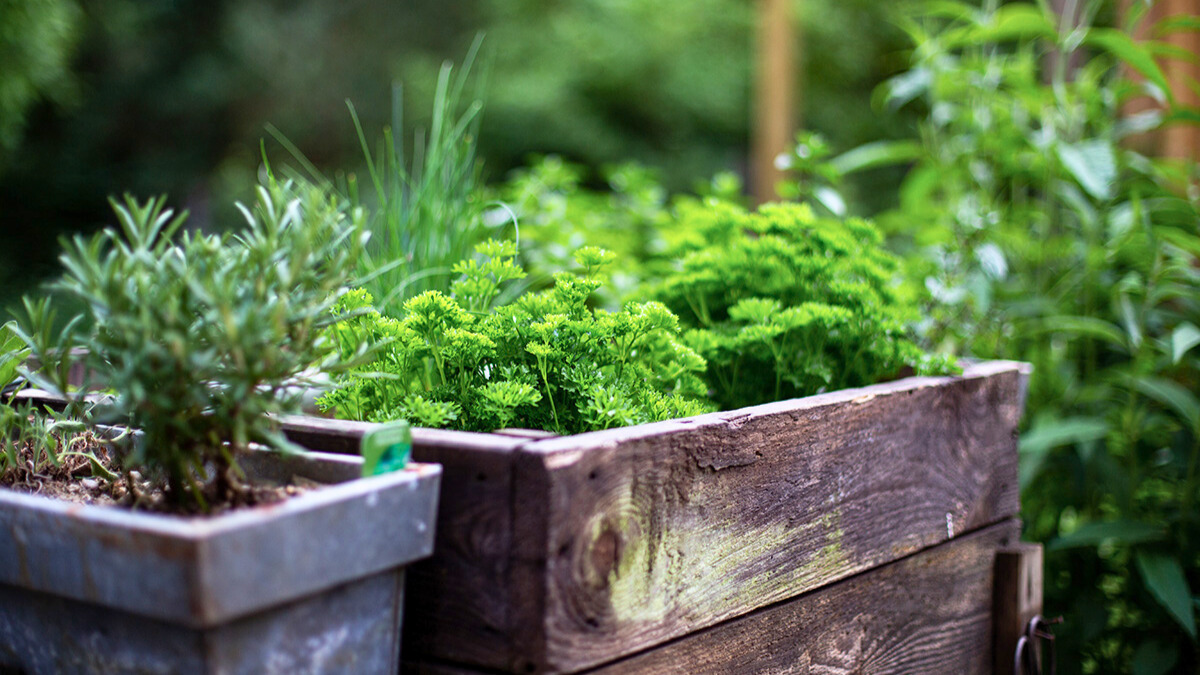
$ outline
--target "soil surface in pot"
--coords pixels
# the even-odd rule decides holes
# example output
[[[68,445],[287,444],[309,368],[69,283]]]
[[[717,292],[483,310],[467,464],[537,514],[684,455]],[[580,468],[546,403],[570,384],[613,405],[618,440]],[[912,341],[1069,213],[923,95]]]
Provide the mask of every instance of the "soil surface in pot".
[[[194,515],[190,512],[181,513],[168,502],[165,481],[143,476],[138,470],[123,471],[117,463],[110,443],[89,430],[54,436],[51,441],[56,447],[57,463],[51,461],[30,442],[4,441],[0,460],[0,488],[45,496],[79,504],[106,505],[178,515]],[[238,481],[236,485],[219,490],[214,479],[203,483],[202,493],[210,515],[277,502],[320,487],[319,483],[297,476],[285,485],[270,483]]]

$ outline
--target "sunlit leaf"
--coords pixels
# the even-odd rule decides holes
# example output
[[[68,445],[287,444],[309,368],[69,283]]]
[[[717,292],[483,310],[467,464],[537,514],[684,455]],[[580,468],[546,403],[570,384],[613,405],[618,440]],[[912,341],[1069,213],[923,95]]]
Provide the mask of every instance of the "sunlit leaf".
[[[1127,115],[1118,120],[1114,130],[1116,136],[1121,139],[1131,135],[1145,133],[1157,129],[1163,124],[1164,116],[1162,110],[1153,110]]]
[[[1194,640],[1197,636],[1194,613],[1194,609],[1191,602],[1192,595],[1182,567],[1177,557],[1155,552],[1139,551],[1136,556],[1137,567],[1147,587],[1158,601],[1179,624]]]
[[[922,146],[917,141],[878,141],[859,146],[831,160],[830,165],[843,175],[874,168],[899,164],[909,164],[919,159],[923,154]]]
[[[978,23],[980,19],[980,12],[975,8],[965,3],[945,0],[927,0],[915,5],[914,14],[924,17],[949,19],[972,23]]]
[[[1064,166],[1088,193],[1094,198],[1105,201],[1113,197],[1113,186],[1117,177],[1117,168],[1115,155],[1112,146],[1106,141],[1098,139],[1075,144],[1060,143],[1056,147],[1057,153]]]
[[[1173,363],[1178,364],[1185,354],[1192,348],[1200,343],[1200,330],[1194,325],[1190,323],[1185,323],[1176,327],[1171,336],[1171,346]]]
[[[980,25],[947,32],[947,44],[953,47],[990,42],[1004,42],[1032,38],[1043,38],[1049,40],[1057,40],[1058,34],[1053,22],[1040,8],[1029,4],[1010,4],[999,8],[986,23]]]
[[[845,215],[846,209],[846,203],[840,194],[833,188],[826,186],[820,186],[814,189],[813,194],[814,198],[833,214],[837,216],[841,216]]]
[[[1164,92],[1169,100],[1171,99],[1170,86],[1164,74],[1150,53],[1142,46],[1137,43],[1128,35],[1120,30],[1108,28],[1090,28],[1083,42],[1089,46],[1103,49],[1131,67]]]
[[[883,83],[877,91],[876,97],[882,97],[882,101],[874,99],[873,104],[886,106],[890,110],[895,110],[923,95],[928,91],[933,81],[933,74],[928,68],[918,67],[896,76]]]

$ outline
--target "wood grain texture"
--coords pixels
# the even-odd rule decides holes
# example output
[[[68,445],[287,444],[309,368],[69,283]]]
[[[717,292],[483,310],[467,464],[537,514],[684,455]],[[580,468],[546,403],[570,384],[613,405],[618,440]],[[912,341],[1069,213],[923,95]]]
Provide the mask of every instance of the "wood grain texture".
[[[512,565],[512,535],[513,463],[524,440],[479,434],[414,430],[414,459],[443,465],[442,497],[437,518],[437,532],[433,557],[408,567],[403,653],[435,654],[458,662],[478,663],[499,659],[506,663],[514,649],[511,610],[513,603],[518,601],[508,583]]]
[[[1016,645],[1026,626],[1033,617],[1042,612],[1043,598],[1043,550],[1040,544],[1020,543],[998,552],[996,557],[993,608],[993,613],[995,628],[994,673],[1006,675],[1013,672]]]
[[[908,673],[964,675],[992,673],[992,620],[993,570],[997,550],[1015,543],[1019,534],[1020,522],[1010,519],[834,584],[692,634],[625,659],[584,671],[590,675],[695,675],[735,673],[749,675],[791,673],[817,675]],[[429,662],[408,662],[403,672],[409,675],[477,675],[486,671]]]
[[[521,448],[517,513],[530,524],[515,532],[514,552],[521,561],[512,582],[523,600],[512,625],[523,629],[517,644],[527,657],[508,660],[530,672],[572,672],[642,650],[895,560],[969,531],[1012,517],[1018,512],[1016,436],[1027,370],[1018,364],[989,363],[969,368],[962,378],[919,378],[678,421],[537,442]]]
[[[664,646],[593,671],[596,675],[638,674],[799,674],[844,675],[888,674],[965,675],[991,673],[992,624],[991,619],[992,577],[996,549],[1016,540],[1020,529],[1018,521],[1009,520],[783,603],[700,632]]]

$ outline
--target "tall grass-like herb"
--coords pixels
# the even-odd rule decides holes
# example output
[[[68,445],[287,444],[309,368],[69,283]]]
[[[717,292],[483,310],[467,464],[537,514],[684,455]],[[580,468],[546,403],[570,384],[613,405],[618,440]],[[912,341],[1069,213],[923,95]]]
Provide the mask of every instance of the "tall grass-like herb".
[[[380,141],[372,145],[352,102],[346,101],[365,161],[366,181],[352,173],[337,181],[330,180],[275,128],[267,128],[304,167],[308,177],[335,187],[355,206],[368,207],[371,242],[359,260],[360,285],[371,293],[382,313],[398,317],[406,300],[429,290],[449,292],[453,265],[469,256],[490,230],[485,221],[486,200],[481,177],[481,161],[477,153],[478,136],[484,105],[482,94],[486,80],[485,72],[474,76],[482,40],[481,36],[475,40],[459,69],[448,62],[441,67],[437,81],[429,128],[414,131],[411,149],[404,145],[403,85],[398,83],[393,86],[391,127],[385,127]]]

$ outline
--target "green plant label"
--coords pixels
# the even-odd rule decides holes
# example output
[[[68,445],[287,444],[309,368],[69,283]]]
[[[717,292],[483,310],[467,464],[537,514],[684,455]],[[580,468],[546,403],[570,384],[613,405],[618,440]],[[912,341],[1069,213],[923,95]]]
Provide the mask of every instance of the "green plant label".
[[[365,434],[362,439],[360,451],[364,461],[362,472],[364,477],[383,474],[404,469],[410,459],[412,445],[412,436],[409,424],[403,420],[384,425]]]

